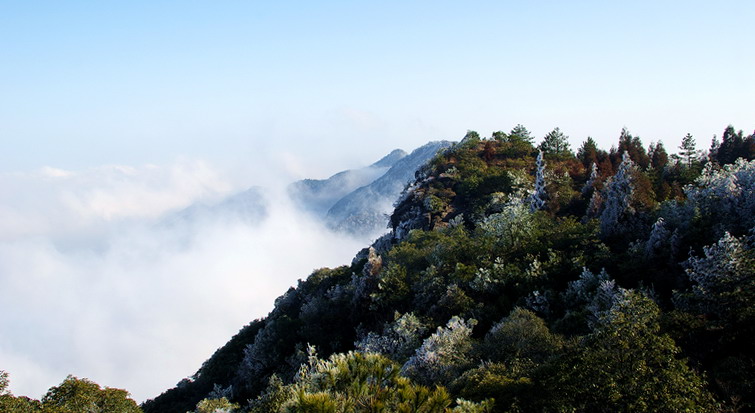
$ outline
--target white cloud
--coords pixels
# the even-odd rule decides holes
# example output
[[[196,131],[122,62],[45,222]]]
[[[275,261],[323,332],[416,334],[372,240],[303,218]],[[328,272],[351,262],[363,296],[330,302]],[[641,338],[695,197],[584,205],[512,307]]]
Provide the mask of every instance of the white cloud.
[[[271,199],[268,218],[254,226],[230,219],[206,220],[190,228],[156,224],[158,216],[200,200],[211,200],[244,187],[205,163],[183,160],[171,166],[103,167],[85,171],[65,171],[49,168],[33,173],[0,175],[4,195],[0,195],[0,300],[3,310],[0,314],[0,368],[9,372],[13,393],[37,398],[70,374],[92,379],[102,385],[128,389],[139,401],[155,396],[195,372],[202,362],[250,320],[266,315],[277,296],[318,267],[346,264],[364,243],[332,234],[289,206],[279,186],[267,191]]]

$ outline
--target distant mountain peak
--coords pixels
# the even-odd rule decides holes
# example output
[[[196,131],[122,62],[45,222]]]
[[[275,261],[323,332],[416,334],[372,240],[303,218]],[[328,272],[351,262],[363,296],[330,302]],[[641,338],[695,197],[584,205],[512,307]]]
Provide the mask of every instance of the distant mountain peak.
[[[403,158],[409,154],[407,152],[401,149],[395,149],[387,155],[371,165],[373,167],[390,167],[394,165],[398,161]]]

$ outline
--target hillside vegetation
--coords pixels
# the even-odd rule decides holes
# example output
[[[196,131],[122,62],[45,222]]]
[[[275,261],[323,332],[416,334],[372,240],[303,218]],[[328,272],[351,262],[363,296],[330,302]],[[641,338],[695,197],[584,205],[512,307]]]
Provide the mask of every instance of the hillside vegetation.
[[[686,137],[678,154],[669,155],[661,143],[646,146],[624,129],[615,148],[600,150],[590,138],[573,154],[564,135],[556,128],[535,148],[528,131],[520,125],[509,133],[497,132],[485,139],[470,131],[461,142],[441,152],[420,170],[395,205],[390,232],[359,254],[349,266],[319,269],[279,298],[268,317],[253,321],[213,355],[192,378],[143,405],[145,412],[181,412],[208,407],[253,411],[544,411],[678,412],[750,411],[754,408],[755,356],[751,342],[755,325],[755,138],[727,128],[720,143],[715,140],[710,151],[697,151],[693,137]]]
[[[730,126],[708,151],[697,151],[693,137],[687,135],[678,153],[670,155],[660,142],[647,147],[624,129],[616,146],[604,152],[589,137],[574,154],[560,130],[551,131],[536,148],[527,129],[518,126],[508,133],[498,131],[485,139],[470,131],[461,142],[440,152],[416,173],[416,177],[396,202],[389,233],[358,254],[350,265],[320,269],[278,298],[268,317],[252,321],[202,365],[195,375],[141,406],[145,412],[227,411],[254,412],[489,412],[743,412],[755,409],[755,268],[755,135],[745,136]]]

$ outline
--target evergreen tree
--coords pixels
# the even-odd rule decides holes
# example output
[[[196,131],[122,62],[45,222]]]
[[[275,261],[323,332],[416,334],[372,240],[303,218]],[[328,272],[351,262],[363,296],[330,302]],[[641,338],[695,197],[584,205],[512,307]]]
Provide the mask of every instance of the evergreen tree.
[[[514,141],[521,141],[532,144],[533,143],[533,139],[530,131],[526,129],[523,125],[517,124],[511,131],[508,136],[509,140]]]
[[[592,190],[594,190],[595,185],[598,178],[598,172],[596,163],[592,163],[591,167],[591,171],[587,181],[585,183],[581,191],[582,195],[587,195]]]
[[[543,151],[540,150],[536,159],[536,174],[534,190],[530,198],[530,210],[533,211],[544,209],[547,196],[545,185],[545,162],[543,158]]]
[[[651,144],[649,151],[649,155],[651,159],[651,167],[659,171],[663,171],[663,168],[667,165],[668,161],[668,155],[664,147],[662,141],[655,144]]]
[[[742,320],[755,320],[755,253],[744,238],[736,238],[725,232],[723,237],[715,244],[705,247],[703,257],[691,256],[686,262],[688,276],[694,284],[690,292],[675,294],[675,302],[678,308],[697,313],[712,315],[719,323],[724,322],[730,325],[735,325]]]
[[[589,137],[584,141],[582,145],[578,150],[577,157],[581,162],[586,169],[590,164],[597,164],[599,160],[598,157],[598,148],[596,143],[593,138]]]
[[[650,159],[639,137],[632,136],[626,128],[623,127],[619,140],[618,154],[628,153],[632,160],[643,169],[646,169],[650,163]]]
[[[543,140],[538,147],[540,151],[548,155],[557,159],[566,159],[574,156],[570,148],[570,145],[568,141],[568,137],[562,133],[558,127],[546,134]]]
[[[692,135],[688,133],[682,140],[680,147],[680,156],[684,164],[689,168],[691,167],[693,162],[697,160],[696,157],[696,143]]]
[[[620,221],[625,215],[634,213],[631,202],[634,191],[632,172],[635,167],[633,162],[628,152],[624,152],[621,163],[616,173],[606,185],[603,204],[599,219],[600,221],[601,233],[608,236],[616,233],[620,231],[619,225]]]
[[[653,301],[637,292],[626,291],[601,318],[594,332],[587,337],[583,347],[568,357],[557,359],[551,369],[545,369],[541,372],[545,386],[542,393],[548,401],[542,411],[619,412],[716,412],[716,404],[700,377],[679,356],[680,350],[668,335],[661,333],[659,324],[660,310]]]
[[[719,153],[721,143],[716,135],[714,135],[711,140],[711,145],[708,154],[708,161],[713,162],[718,162],[718,151]]]

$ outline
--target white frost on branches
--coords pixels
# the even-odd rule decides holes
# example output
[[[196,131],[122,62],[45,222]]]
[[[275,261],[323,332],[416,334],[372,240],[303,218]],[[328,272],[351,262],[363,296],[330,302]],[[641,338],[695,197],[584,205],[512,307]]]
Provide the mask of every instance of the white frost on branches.
[[[741,158],[734,163],[716,170],[711,163],[707,164],[702,173],[695,183],[686,187],[685,192],[689,202],[704,215],[715,217],[718,222],[723,226],[722,232],[733,228],[728,223],[745,230],[755,225],[755,159],[749,162]]]
[[[584,185],[581,191],[582,195],[586,195],[589,191],[593,189],[598,177],[598,173],[597,166],[595,162],[593,162],[591,167],[591,171],[590,175],[588,179]]]
[[[738,316],[748,312],[752,312],[752,302],[755,296],[755,256],[747,242],[745,237],[739,238],[734,237],[727,232],[718,242],[703,249],[704,253],[703,257],[692,256],[685,262],[687,275],[694,284],[690,292],[675,294],[674,301],[677,306],[683,309],[708,314],[712,314],[724,319]]]
[[[619,221],[625,215],[634,213],[631,203],[634,190],[632,172],[635,168],[635,164],[631,159],[628,152],[624,152],[621,163],[615,175],[610,179],[606,185],[603,206],[599,219],[600,221],[601,233],[605,235],[610,235],[617,232]]]
[[[649,238],[646,243],[645,248],[645,257],[649,259],[653,258],[668,242],[671,235],[669,230],[665,226],[665,222],[664,218],[660,217],[653,225]]]
[[[536,160],[536,170],[535,187],[530,199],[530,211],[542,210],[545,206],[545,200],[547,199],[547,195],[545,187],[545,164],[542,150],[538,152]]]
[[[474,318],[467,321],[455,316],[450,319],[445,327],[439,327],[435,333],[426,339],[402,368],[402,373],[421,383],[438,383],[446,385],[452,380],[472,362],[469,356],[472,349],[471,335],[473,326],[478,322]]]

